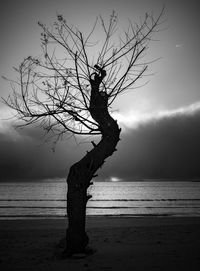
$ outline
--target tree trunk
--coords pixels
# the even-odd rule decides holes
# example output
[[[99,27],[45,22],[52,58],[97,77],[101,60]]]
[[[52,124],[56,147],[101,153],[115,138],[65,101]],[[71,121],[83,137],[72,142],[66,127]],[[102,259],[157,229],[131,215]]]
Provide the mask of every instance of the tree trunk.
[[[119,128],[117,123],[110,115],[108,111],[108,97],[106,93],[98,90],[103,77],[101,72],[101,76],[95,73],[95,78],[91,82],[91,91],[90,106],[89,110],[92,117],[98,124],[102,135],[100,142],[96,145],[92,142],[94,148],[90,151],[78,162],[73,165],[70,169],[67,181],[68,186],[67,199],[67,204],[68,226],[66,237],[66,251],[67,255],[84,252],[88,244],[89,240],[85,230],[86,212],[86,205],[88,200],[91,196],[87,195],[87,188],[92,184],[91,181],[95,173],[103,164],[106,158],[112,155],[115,150],[116,152],[116,146],[118,142],[121,129]],[[105,77],[105,72],[103,74]]]

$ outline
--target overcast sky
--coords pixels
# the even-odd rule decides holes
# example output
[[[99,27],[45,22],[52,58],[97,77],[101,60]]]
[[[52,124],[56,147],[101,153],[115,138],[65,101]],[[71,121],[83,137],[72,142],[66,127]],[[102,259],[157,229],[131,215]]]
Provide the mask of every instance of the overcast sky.
[[[86,32],[95,20],[96,16],[100,14],[105,18],[109,16],[113,9],[118,13],[120,28],[125,27],[129,19],[136,23],[146,12],[154,11],[155,15],[159,13],[164,3],[166,7],[164,29],[155,36],[159,41],[152,43],[148,52],[148,59],[161,57],[161,59],[149,67],[149,71],[155,73],[148,84],[119,97],[113,108],[118,110],[116,116],[123,130],[118,150],[107,162],[104,167],[99,173],[100,178],[108,178],[112,177],[121,178],[200,178],[200,171],[198,163],[200,159],[200,145],[199,141],[200,131],[200,70],[199,66],[200,60],[200,34],[199,30],[200,20],[199,14],[200,2],[196,0],[185,1],[181,0],[130,0],[72,1],[64,0],[50,1],[9,0],[1,1],[0,16],[0,75],[5,75],[12,78],[16,76],[12,70],[12,66],[17,66],[25,57],[31,55],[36,56],[40,55],[40,29],[36,22],[40,21],[49,24],[53,22],[57,14],[63,14],[67,21],[79,27],[81,31]],[[33,126],[23,130],[14,130],[9,122],[1,120],[9,114],[9,109],[0,103],[0,146],[1,152],[0,161],[1,181],[8,179],[20,179],[66,177],[70,165],[81,157],[87,149],[91,148],[90,144],[83,143],[78,145],[71,140],[62,142],[56,146],[56,153],[52,152],[50,144],[41,144],[41,131]],[[0,78],[0,96],[4,97],[10,93],[9,84]]]

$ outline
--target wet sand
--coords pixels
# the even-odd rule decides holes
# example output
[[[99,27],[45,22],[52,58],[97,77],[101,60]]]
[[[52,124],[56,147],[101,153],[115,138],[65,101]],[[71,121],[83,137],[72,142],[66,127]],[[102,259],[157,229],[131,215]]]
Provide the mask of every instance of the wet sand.
[[[59,240],[64,238],[67,223],[66,219],[4,220],[0,220],[0,270],[28,270],[45,270],[49,271],[53,270],[60,271],[73,270],[77,271],[82,270],[94,271],[103,270],[127,271],[132,270],[199,270],[200,266],[200,217],[87,217],[87,231],[90,238],[90,246],[96,249],[96,253],[85,258],[79,259],[61,259],[55,256],[62,248],[58,246]]]

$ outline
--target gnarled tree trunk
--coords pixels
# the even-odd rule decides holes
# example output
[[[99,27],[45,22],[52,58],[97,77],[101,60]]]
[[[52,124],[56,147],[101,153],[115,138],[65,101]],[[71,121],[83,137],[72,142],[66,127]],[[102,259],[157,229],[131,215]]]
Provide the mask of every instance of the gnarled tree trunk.
[[[69,255],[76,253],[84,252],[89,240],[85,230],[86,210],[86,206],[87,202],[90,197],[87,193],[87,188],[92,184],[91,181],[95,173],[103,164],[106,158],[112,155],[115,150],[116,152],[116,146],[118,142],[121,129],[119,127],[117,123],[110,115],[108,111],[108,97],[106,93],[99,90],[99,86],[102,80],[105,75],[105,71],[102,70],[100,75],[95,73],[94,81],[91,78],[91,84],[90,113],[93,118],[99,125],[102,136],[100,142],[96,145],[93,143],[94,148],[90,151],[78,162],[73,165],[70,169],[67,181],[68,186],[67,199],[67,204],[68,226],[66,238],[66,253]]]

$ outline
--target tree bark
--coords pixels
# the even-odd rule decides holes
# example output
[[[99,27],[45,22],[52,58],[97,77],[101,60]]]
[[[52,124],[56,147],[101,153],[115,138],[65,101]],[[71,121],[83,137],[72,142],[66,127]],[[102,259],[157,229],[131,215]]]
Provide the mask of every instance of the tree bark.
[[[68,186],[67,199],[67,204],[68,226],[66,237],[66,251],[67,255],[72,255],[75,253],[80,253],[85,252],[89,239],[85,231],[86,213],[86,205],[88,200],[91,196],[87,195],[87,188],[92,184],[91,181],[95,173],[104,163],[106,158],[112,155],[115,150],[116,152],[116,145],[120,139],[119,137],[121,129],[119,127],[117,123],[110,115],[108,111],[108,97],[106,93],[98,90],[103,78],[107,74],[102,70],[99,76],[96,72],[94,79],[91,79],[91,93],[89,110],[92,117],[98,124],[102,135],[100,142],[96,145],[93,142],[93,149],[86,154],[81,160],[73,165],[70,169],[67,181]]]

